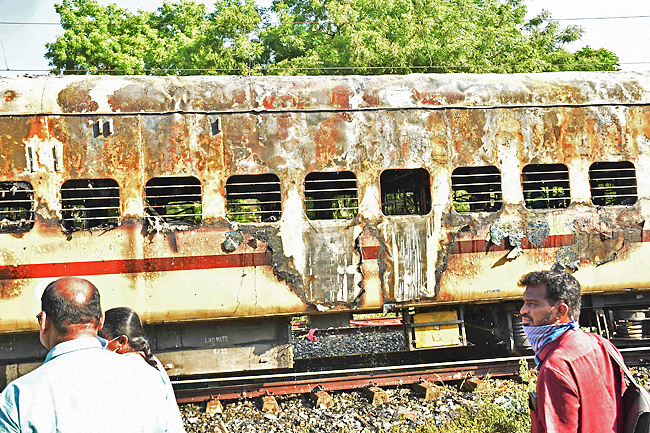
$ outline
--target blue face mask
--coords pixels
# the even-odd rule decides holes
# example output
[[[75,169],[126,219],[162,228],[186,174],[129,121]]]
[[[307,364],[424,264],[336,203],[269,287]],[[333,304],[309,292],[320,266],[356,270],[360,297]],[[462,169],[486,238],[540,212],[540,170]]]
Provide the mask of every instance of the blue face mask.
[[[102,348],[105,349],[107,345],[108,341],[104,338],[98,335],[97,334],[97,339],[100,343]]]
[[[109,341],[102,337],[101,338],[98,334],[97,338],[100,342],[101,345],[103,349],[108,350],[108,344],[120,338],[119,336]],[[118,349],[119,351],[119,347],[115,349],[111,352],[117,352]]]
[[[579,329],[579,325],[576,321],[572,320],[568,323],[539,326],[523,326],[524,331],[533,351],[535,352],[535,360],[538,366],[540,362],[538,355],[544,346],[557,338],[570,329]]]

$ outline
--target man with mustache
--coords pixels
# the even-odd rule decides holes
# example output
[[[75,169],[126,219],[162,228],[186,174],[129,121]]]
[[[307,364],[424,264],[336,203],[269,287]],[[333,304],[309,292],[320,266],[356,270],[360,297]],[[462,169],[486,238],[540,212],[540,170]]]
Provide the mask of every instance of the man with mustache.
[[[610,357],[605,345],[612,346],[610,342],[596,335],[581,331],[577,321],[580,313],[581,291],[578,281],[565,271],[541,271],[527,274],[520,280],[519,285],[526,288],[523,294],[524,304],[520,311],[525,333],[534,351],[538,370],[536,397],[531,394],[531,425],[533,433],[550,432],[575,432],[588,433],[605,432],[622,433],[624,429],[624,419],[622,397],[625,387],[621,370]]]

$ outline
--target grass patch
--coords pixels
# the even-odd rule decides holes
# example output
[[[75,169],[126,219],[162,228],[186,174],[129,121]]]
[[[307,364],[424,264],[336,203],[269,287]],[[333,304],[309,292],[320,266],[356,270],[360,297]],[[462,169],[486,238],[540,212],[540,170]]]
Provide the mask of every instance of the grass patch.
[[[415,428],[405,429],[394,427],[390,433],[452,433],[467,432],[496,433],[529,433],[531,426],[528,405],[528,391],[535,391],[536,381],[536,375],[529,370],[525,361],[520,361],[520,383],[487,379],[485,388],[481,391],[473,393],[475,398],[457,404],[443,420],[430,419],[423,425]]]

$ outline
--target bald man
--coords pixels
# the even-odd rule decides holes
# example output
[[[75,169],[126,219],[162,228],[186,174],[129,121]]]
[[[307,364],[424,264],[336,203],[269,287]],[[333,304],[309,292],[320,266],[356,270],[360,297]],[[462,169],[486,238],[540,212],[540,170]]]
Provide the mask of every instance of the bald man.
[[[0,432],[167,432],[174,428],[169,416],[160,409],[168,407],[167,394],[156,370],[141,362],[103,349],[96,335],[103,322],[103,313],[100,306],[100,296],[96,287],[88,281],[80,278],[62,278],[48,285],[41,298],[42,311],[36,316],[40,327],[40,341],[49,351],[43,365],[34,371],[11,382],[0,395]]]

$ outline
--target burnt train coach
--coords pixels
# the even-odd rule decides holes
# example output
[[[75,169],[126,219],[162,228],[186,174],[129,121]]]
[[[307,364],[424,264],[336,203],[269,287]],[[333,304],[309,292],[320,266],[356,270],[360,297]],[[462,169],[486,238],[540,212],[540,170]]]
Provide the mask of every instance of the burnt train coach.
[[[45,354],[36,337],[41,290],[53,279],[64,276],[86,277],[100,289],[104,308],[124,305],[134,308],[148,325],[154,348],[173,375],[290,367],[293,361],[288,329],[290,316],[309,315],[315,323],[348,318],[352,312],[394,310],[402,312],[410,350],[478,344],[502,344],[512,349],[525,345],[518,312],[522,290],[516,283],[525,272],[556,267],[575,273],[585,293],[582,323],[621,341],[645,341],[650,282],[648,217],[650,210],[650,76],[636,73],[552,73],[507,75],[441,75],[309,77],[137,77],[87,76],[0,78],[0,364],[6,381],[35,367]]]

